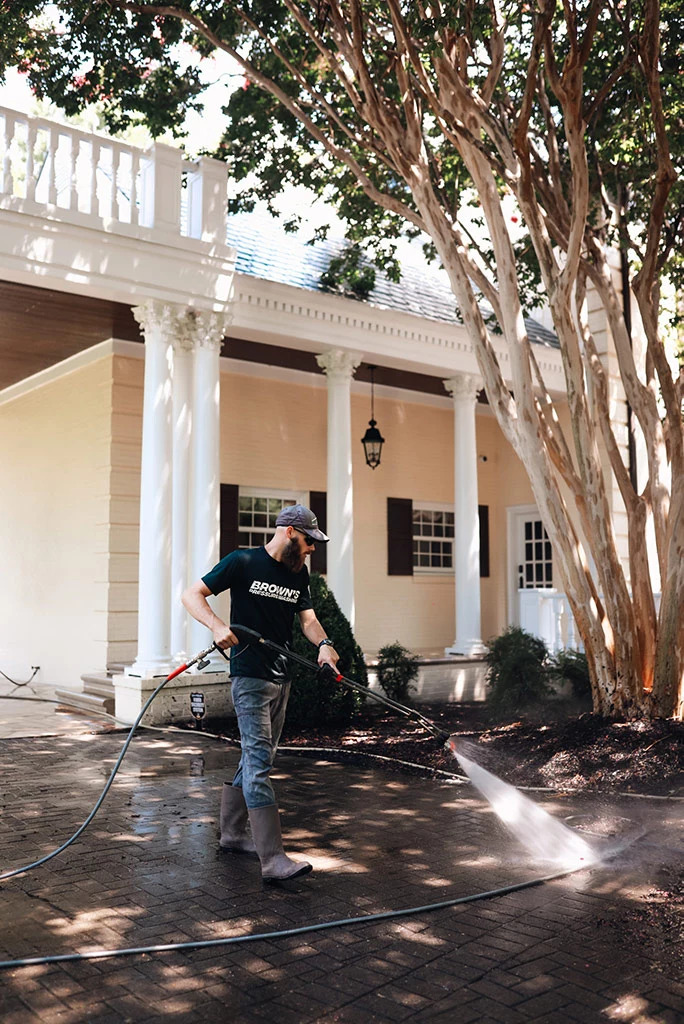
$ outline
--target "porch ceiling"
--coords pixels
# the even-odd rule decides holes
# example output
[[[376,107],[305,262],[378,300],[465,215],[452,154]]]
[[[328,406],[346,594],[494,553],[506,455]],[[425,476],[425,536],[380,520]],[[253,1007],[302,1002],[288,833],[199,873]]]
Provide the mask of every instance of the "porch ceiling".
[[[65,359],[113,337],[124,340],[141,341],[140,332],[128,305],[60,291],[4,281],[0,282],[0,390],[18,382]]]
[[[4,281],[0,282],[0,391],[99,343],[112,338],[137,342],[143,341],[129,305],[57,290]],[[232,337],[224,339],[222,355],[233,359],[323,374],[311,352]],[[375,375],[375,384],[446,397],[440,377],[379,366]],[[370,381],[370,372],[364,362],[355,373],[356,380]]]

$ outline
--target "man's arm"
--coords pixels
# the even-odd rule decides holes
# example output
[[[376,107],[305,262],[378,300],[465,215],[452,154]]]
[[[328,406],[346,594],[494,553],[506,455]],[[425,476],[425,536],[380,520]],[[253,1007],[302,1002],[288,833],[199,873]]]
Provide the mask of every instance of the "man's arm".
[[[198,621],[212,631],[215,643],[222,649],[229,648],[238,644],[238,639],[230,629],[214,612],[208,603],[207,598],[212,592],[201,579],[186,589],[182,595],[181,600],[187,611]]]
[[[322,640],[327,638],[327,635],[312,609],[307,609],[299,613],[300,621],[302,630],[307,639],[318,647],[318,664],[322,666],[326,664],[335,669],[339,656],[334,648],[329,645],[318,646]]]

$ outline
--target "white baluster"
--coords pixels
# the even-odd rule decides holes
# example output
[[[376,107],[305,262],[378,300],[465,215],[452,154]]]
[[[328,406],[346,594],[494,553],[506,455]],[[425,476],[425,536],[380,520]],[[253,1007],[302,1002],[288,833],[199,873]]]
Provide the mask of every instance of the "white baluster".
[[[57,205],[56,174],[56,155],[59,142],[59,134],[57,130],[51,126],[48,131],[48,152],[47,156],[48,166],[48,175],[47,200],[48,204]]]
[[[119,147],[112,145],[112,177],[109,214],[112,220],[120,220],[119,206],[118,183],[118,178],[120,159],[120,152]]]
[[[97,175],[100,158],[100,144],[94,138],[91,145],[90,189],[90,205],[89,212],[94,217],[99,216],[98,187]]]
[[[131,155],[131,177],[130,200],[130,224],[137,225],[139,221],[138,198],[138,177],[140,169],[140,160],[138,151],[133,151]]]
[[[556,598],[554,601],[554,611],[555,615],[553,645],[552,652],[556,653],[563,647],[563,613],[564,607],[562,598]]]
[[[34,122],[29,121],[27,127],[27,152],[26,175],[26,196],[27,200],[35,201],[36,180],[35,175],[35,164],[34,159],[37,135],[37,129]]]
[[[78,210],[77,170],[76,166],[79,150],[79,141],[74,135],[70,135],[70,192],[68,208],[72,210]]]
[[[11,161],[11,149],[15,128],[15,119],[6,113],[4,120],[3,145],[3,183],[2,190],[4,194],[13,195],[13,181]]]

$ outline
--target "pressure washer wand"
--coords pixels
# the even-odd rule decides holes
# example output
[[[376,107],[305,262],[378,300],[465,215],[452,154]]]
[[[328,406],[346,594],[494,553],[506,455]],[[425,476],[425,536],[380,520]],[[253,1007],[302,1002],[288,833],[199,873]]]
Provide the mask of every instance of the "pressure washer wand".
[[[230,629],[238,638],[247,642],[256,642],[285,656],[290,660],[314,672],[322,674],[331,680],[359,693],[369,696],[399,713],[415,721],[442,743],[447,743],[451,736],[420,713],[370,689],[345,676],[328,666],[319,667],[316,663],[262,636],[256,630],[237,624],[231,624]],[[216,646],[222,655],[227,658],[226,652]]]

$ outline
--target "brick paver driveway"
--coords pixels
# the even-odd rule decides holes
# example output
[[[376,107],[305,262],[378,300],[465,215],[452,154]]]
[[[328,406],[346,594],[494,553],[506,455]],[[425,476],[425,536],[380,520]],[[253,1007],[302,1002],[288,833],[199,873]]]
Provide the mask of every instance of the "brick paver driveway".
[[[9,969],[0,972],[0,1020],[5,1024],[90,1021],[255,1022],[507,1022],[622,1021],[634,1024],[671,1024],[682,1019],[681,949],[673,929],[650,925],[643,914],[644,899],[658,889],[658,871],[681,865],[681,804],[620,799],[607,801],[538,797],[558,817],[579,813],[627,816],[642,837],[613,862],[547,884],[491,899],[411,916],[238,945]],[[271,931],[437,902],[548,874],[549,865],[532,864],[471,788],[371,767],[280,754],[276,779],[289,851],[312,859],[315,873],[281,888],[263,887],[254,859],[217,854],[215,834],[220,787],[238,758],[232,747],[191,736],[146,733],[136,738],[103,808],[82,839],[50,863],[1,885],[0,959],[200,940]],[[1,747],[0,872],[33,860],[62,843],[84,819],[100,792],[122,745],[123,734],[79,735],[4,740]]]

